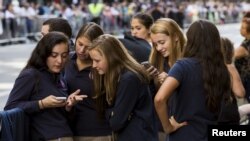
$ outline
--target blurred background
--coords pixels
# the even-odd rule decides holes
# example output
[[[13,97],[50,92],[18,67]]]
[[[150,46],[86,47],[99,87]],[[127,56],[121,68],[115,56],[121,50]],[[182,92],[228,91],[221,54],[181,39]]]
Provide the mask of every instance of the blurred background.
[[[175,20],[182,28],[186,28],[190,23],[200,18],[208,20],[216,24],[220,24],[236,23],[240,21],[244,11],[250,10],[249,0],[0,0],[0,41],[1,45],[6,45],[16,43],[21,43],[37,41],[39,38],[41,25],[46,19],[54,17],[63,17],[69,21],[73,30],[73,36],[75,36],[80,26],[90,21],[94,21],[102,26],[106,33],[109,33],[119,35],[129,30],[129,23],[132,16],[138,12],[144,12],[150,14],[156,20],[162,17],[168,17]]]

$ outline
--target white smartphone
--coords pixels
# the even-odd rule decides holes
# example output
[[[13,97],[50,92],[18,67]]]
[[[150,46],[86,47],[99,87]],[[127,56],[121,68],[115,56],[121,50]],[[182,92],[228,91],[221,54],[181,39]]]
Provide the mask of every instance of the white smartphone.
[[[66,100],[68,98],[66,97],[56,97],[57,100]]]

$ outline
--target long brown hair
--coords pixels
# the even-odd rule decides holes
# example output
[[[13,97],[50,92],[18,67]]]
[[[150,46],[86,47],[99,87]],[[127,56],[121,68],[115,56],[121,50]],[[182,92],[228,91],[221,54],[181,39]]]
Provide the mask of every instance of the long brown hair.
[[[230,75],[224,61],[223,56],[221,49],[220,36],[218,30],[214,24],[206,20],[199,20],[193,23],[192,23],[188,30],[186,34],[187,36],[187,44],[184,50],[184,57],[188,57],[197,58],[202,67],[202,72],[206,97],[206,102],[209,110],[213,112],[219,112],[221,105],[222,99],[226,100],[230,100],[232,95]]]
[[[221,37],[221,49],[223,54],[224,60],[226,64],[232,64],[233,62],[234,48],[233,44],[229,39],[225,37]]]
[[[97,24],[92,22],[90,22],[86,24],[81,27],[76,37],[76,41],[79,37],[86,37],[90,42],[91,40],[91,42],[99,36],[104,34],[104,32],[101,27]]]

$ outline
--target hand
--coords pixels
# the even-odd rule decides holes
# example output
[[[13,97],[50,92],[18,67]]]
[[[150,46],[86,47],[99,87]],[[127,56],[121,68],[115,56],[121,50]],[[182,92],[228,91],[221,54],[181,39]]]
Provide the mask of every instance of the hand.
[[[163,130],[167,133],[168,133],[168,134],[173,132],[177,130],[183,126],[187,125],[187,124],[186,120],[185,122],[178,123],[172,115],[170,119],[169,118],[170,124],[166,129]]]
[[[145,61],[141,63],[142,66],[143,64],[143,66],[149,74],[150,75],[153,77],[157,76],[159,73],[157,69],[147,61]]]
[[[157,69],[153,66],[150,66],[149,69],[148,67],[146,71],[153,77],[155,77],[159,75],[159,73]]]
[[[51,96],[48,96],[45,98],[41,100],[40,101],[41,106],[39,106],[43,109],[47,108],[62,107],[66,105],[66,101],[64,100],[59,100],[55,98],[57,97],[53,95],[49,95]]]
[[[164,82],[168,75],[166,72],[161,72],[158,76],[157,78],[160,84],[162,84]]]
[[[72,107],[78,103],[78,102],[84,100],[82,99],[87,98],[87,95],[79,95],[80,93],[80,89],[77,90],[71,94],[69,96],[67,100],[67,102],[66,107],[65,107],[67,111],[70,111]]]

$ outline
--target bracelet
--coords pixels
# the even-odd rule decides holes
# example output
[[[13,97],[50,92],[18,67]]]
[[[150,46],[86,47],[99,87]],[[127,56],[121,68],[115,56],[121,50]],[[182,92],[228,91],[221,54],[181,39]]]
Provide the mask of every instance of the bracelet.
[[[44,109],[45,107],[42,100],[40,100],[41,102],[41,108]]]

